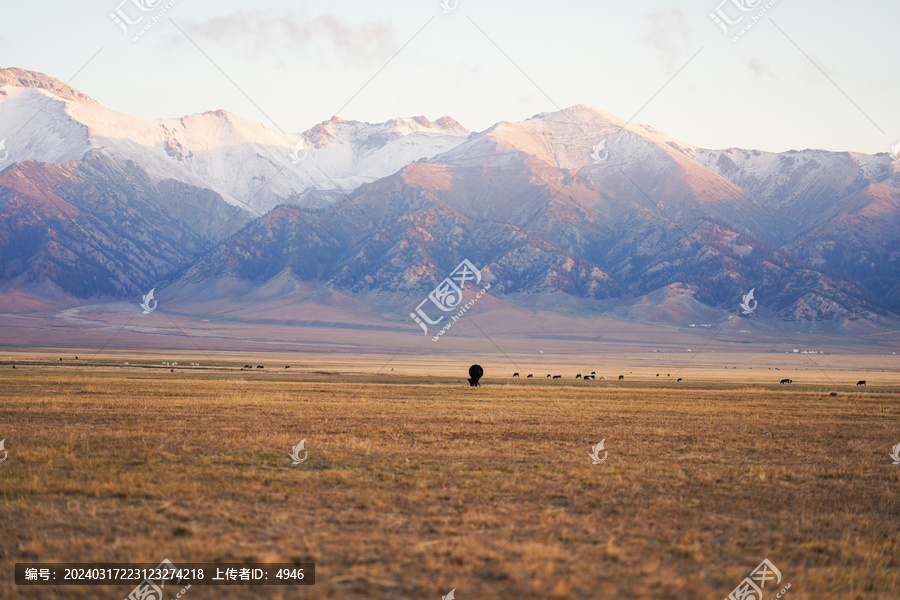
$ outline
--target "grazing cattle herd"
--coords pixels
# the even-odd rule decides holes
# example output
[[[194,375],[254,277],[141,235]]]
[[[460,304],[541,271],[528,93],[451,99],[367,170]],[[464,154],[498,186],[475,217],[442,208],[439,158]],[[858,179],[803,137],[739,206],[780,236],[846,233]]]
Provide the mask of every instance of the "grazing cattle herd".
[[[480,387],[480,380],[484,374],[483,368],[477,364],[473,364],[469,369],[469,375],[468,382],[471,387]],[[577,380],[587,381],[606,380],[605,376],[597,377],[596,371],[591,371],[589,375],[584,375],[580,373],[576,374],[574,378]],[[547,374],[546,377],[555,380],[562,380],[563,376],[559,375]],[[793,380],[789,378],[780,379],[780,384],[792,384]],[[867,380],[859,380],[855,386],[867,386]],[[166,366],[174,366],[178,364],[177,362],[163,362],[162,364]],[[254,369],[253,365],[245,364],[241,369]],[[520,378],[521,376],[519,372],[512,373],[512,378]],[[617,379],[622,382],[625,378],[624,375],[620,374]],[[265,369],[265,365],[256,365],[255,369]],[[525,376],[529,379],[534,378],[534,374],[530,373]],[[676,379],[676,383],[684,382],[683,378],[680,377]],[[191,366],[200,366],[200,363],[191,363]],[[291,369],[290,365],[285,365],[283,369]],[[662,375],[658,373],[654,376],[659,377]],[[130,364],[125,361],[124,366]],[[665,375],[671,377],[670,372]],[[11,368],[15,368],[14,364]]]
[[[577,380],[580,379],[584,381],[596,381],[598,378],[595,371],[591,371],[589,375],[584,375],[580,373],[576,374],[574,378]],[[562,375],[547,374],[545,378],[550,378],[553,380],[562,379]],[[512,374],[513,379],[521,377],[519,371]],[[619,375],[617,380],[621,381],[625,379],[625,375]],[[782,383],[792,383],[792,380],[783,380]],[[528,374],[525,378],[533,378],[533,374]],[[606,380],[606,376],[601,376],[598,380]],[[865,381],[861,381],[856,385],[865,385]],[[676,382],[682,382],[684,378],[678,378]],[[671,373],[667,373],[666,376],[671,377]],[[656,377],[660,377],[662,374],[656,374]]]
[[[469,367],[469,376],[468,381],[471,387],[480,387],[480,380],[484,374],[483,368],[479,364],[474,364]],[[598,377],[595,371],[591,371],[589,375],[580,373],[575,375],[573,379],[585,381],[607,380],[605,376]],[[563,376],[558,374],[547,374],[545,377],[554,380],[562,380]],[[171,367],[177,366],[179,363],[172,361],[163,361],[160,365]],[[792,378],[784,378],[780,380],[780,385],[793,384]],[[254,366],[250,364],[246,364],[239,370],[253,370]],[[867,380],[858,380],[856,386],[867,386]],[[191,362],[190,367],[201,367],[200,363],[195,362]],[[520,378],[521,376],[519,372],[512,373],[512,378]],[[254,369],[261,370],[265,369],[264,365],[256,365]],[[625,377],[624,373],[617,376],[619,381],[623,381]],[[526,379],[534,379],[534,374],[530,373],[526,375]],[[675,383],[680,383],[685,380],[679,376]],[[122,363],[123,366],[131,366],[127,361]],[[290,369],[291,365],[285,365],[283,369]],[[16,364],[10,364],[12,369],[16,369]],[[654,377],[661,377],[661,373],[657,373]],[[665,375],[671,377],[670,372]],[[57,360],[62,362],[62,357]],[[169,371],[174,373],[174,368]],[[832,396],[837,395],[833,391]],[[779,370],[776,366],[775,370]]]
[[[593,381],[597,380],[596,371],[591,371],[589,375],[584,375],[580,373],[576,374],[574,378],[577,380],[580,379],[583,381]],[[559,375],[547,374],[545,378],[550,378],[553,380],[561,380],[563,376]],[[780,384],[793,384],[793,380],[789,378],[781,379]],[[856,386],[867,386],[866,380],[859,380],[856,384]],[[512,378],[520,378],[520,373],[516,372],[512,374]],[[620,374],[617,379],[622,382],[626,376]],[[683,378],[680,377],[676,379],[676,383],[684,382]],[[533,374],[528,374],[526,378],[533,378]],[[601,376],[598,380],[605,380],[606,376]],[[671,378],[671,373],[667,373],[666,376]],[[659,377],[662,375],[658,373],[654,376]]]

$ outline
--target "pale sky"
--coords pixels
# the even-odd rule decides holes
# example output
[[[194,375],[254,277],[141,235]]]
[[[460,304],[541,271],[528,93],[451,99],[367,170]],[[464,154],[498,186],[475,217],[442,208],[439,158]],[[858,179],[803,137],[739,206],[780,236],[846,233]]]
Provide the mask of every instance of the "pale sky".
[[[56,0],[47,2],[3,2],[0,23],[0,66],[41,71],[71,85],[111,109],[147,117],[175,117],[219,108],[288,132],[301,132],[332,116],[374,122],[402,116],[453,117],[470,130],[482,130],[499,121],[513,121],[576,104],[588,104],[653,127],[686,143],[710,148],[741,147],[776,151],[811,148],[887,153],[900,139],[900,44],[896,44],[900,5],[896,0],[755,0],[611,1],[445,0],[457,8],[444,14],[438,0],[264,1],[258,5],[234,0]],[[709,15],[718,9],[736,24],[727,37]],[[730,39],[768,4],[774,4],[735,43]],[[116,9],[133,22],[127,36],[110,16]],[[166,11],[135,43],[130,39],[160,11]]]

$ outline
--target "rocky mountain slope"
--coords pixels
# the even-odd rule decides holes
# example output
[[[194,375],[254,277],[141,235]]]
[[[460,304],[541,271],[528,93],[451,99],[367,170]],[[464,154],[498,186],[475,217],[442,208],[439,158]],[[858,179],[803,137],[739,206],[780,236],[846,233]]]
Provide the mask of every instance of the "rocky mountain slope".
[[[239,281],[241,289],[287,278],[384,304],[401,315],[465,258],[479,266],[494,295],[523,306],[563,304],[635,318],[653,313],[665,320],[705,314],[734,315],[743,293],[755,288],[759,314],[789,320],[888,323],[900,309],[900,177],[891,157],[813,150],[779,153],[698,148],[591,107],[582,105],[471,133],[447,116],[432,122],[420,116],[373,124],[331,119],[300,134],[286,134],[220,110],[176,119],[148,119],[116,113],[52,78],[14,68],[0,71],[0,289],[40,289],[48,283],[74,298],[133,296],[155,285],[196,293],[220,288],[222,280]]]
[[[727,180],[640,127],[626,127],[595,109],[576,107],[558,114],[542,115],[520,124],[501,124],[432,159],[404,167],[400,172],[359,188],[348,200],[317,212],[284,206],[265,216],[194,265],[181,277],[194,282],[222,277],[265,281],[287,270],[301,280],[316,281],[353,293],[402,292],[414,298],[425,294],[465,257],[480,267],[494,294],[526,301],[555,291],[591,301],[629,300],[678,283],[704,304],[734,311],[741,296],[753,287],[766,301],[763,312],[791,319],[843,320],[861,318],[879,322],[888,307],[852,280],[816,270],[789,252],[770,245],[752,233],[754,227],[775,217],[754,217],[753,199]],[[595,165],[590,156],[596,136],[580,132],[610,132],[616,141],[607,145],[609,160]]]
[[[236,231],[251,219],[247,212],[228,204],[217,194],[207,189],[193,187],[176,180],[153,181],[143,169],[132,163],[122,164],[93,151],[82,160],[50,165],[32,161],[15,164],[0,173],[0,280],[2,287],[33,289],[48,281],[65,293],[79,298],[134,295],[149,288],[158,280]]]

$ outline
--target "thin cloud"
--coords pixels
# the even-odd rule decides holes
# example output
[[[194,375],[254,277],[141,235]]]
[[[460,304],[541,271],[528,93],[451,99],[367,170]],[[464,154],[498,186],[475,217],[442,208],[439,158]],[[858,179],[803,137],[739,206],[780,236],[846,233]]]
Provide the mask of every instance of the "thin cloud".
[[[658,9],[645,15],[649,22],[649,28],[646,34],[640,39],[655,49],[662,60],[670,70],[676,67],[683,53],[690,49],[689,33],[690,29],[689,22],[680,8]]]
[[[333,47],[340,58],[347,62],[367,63],[373,60],[383,60],[399,47],[392,24],[381,21],[370,21],[355,25],[348,24],[336,15],[327,13],[313,15],[304,10],[288,11],[241,11],[206,21],[192,24],[190,28],[192,35],[230,44],[242,44],[256,53],[264,53],[273,58],[289,56],[315,45],[326,43]]]
[[[744,60],[744,63],[753,74],[756,77],[761,77],[765,76],[776,80],[777,78],[768,61],[764,61],[758,58],[750,58]]]

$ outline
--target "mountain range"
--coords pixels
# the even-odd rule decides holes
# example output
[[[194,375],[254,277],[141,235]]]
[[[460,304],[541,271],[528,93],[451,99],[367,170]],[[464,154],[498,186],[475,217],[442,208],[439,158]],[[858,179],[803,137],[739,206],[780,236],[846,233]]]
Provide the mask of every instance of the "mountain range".
[[[900,309],[900,170],[892,155],[808,150],[777,153],[740,149],[708,150],[681,141],[584,104],[471,133],[453,119],[400,118],[378,124],[332,119],[296,135],[286,133],[220,110],[176,119],[150,119],[118,113],[45,74],[0,68],[0,301],[4,312],[21,311],[25,295],[57,306],[138,298],[153,286],[161,298],[188,305],[193,299],[232,292],[236,304],[253,289],[316,290],[382,308],[418,331],[408,313],[465,258],[479,267],[493,298],[524,308],[563,310],[676,325],[700,320],[745,326],[749,319],[829,323],[835,332],[894,326]],[[752,288],[760,305],[753,315],[741,313],[737,304]]]

